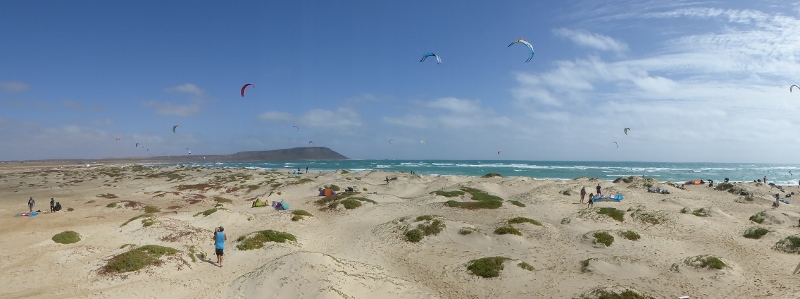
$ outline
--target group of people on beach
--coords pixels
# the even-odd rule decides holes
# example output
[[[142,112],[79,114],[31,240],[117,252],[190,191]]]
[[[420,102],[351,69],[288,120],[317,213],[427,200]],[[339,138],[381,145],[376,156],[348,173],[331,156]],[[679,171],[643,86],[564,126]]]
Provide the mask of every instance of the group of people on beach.
[[[601,186],[598,182],[598,184],[596,187],[596,194],[592,193],[589,194],[588,203],[587,208],[592,207],[594,202],[593,198],[596,196],[600,196],[601,194]],[[580,192],[580,202],[578,203],[582,204],[586,195],[586,190],[583,186]]]
[[[52,197],[51,196],[50,203],[50,212],[56,212],[61,210],[62,208],[60,202],[55,202],[54,198]],[[29,213],[32,213],[35,205],[35,200],[31,196],[28,201]],[[37,212],[41,212],[41,210],[37,210]]]

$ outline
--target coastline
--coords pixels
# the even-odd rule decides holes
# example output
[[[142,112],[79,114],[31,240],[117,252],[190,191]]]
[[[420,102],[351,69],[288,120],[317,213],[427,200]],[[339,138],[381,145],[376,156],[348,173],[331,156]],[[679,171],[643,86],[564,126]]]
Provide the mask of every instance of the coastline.
[[[0,248],[9,261],[0,267],[8,284],[0,297],[136,298],[147,297],[204,298],[234,298],[265,294],[288,298],[336,296],[395,298],[463,298],[576,297],[598,288],[620,285],[657,297],[749,297],[758,296],[791,297],[800,291],[787,277],[797,262],[796,255],[773,250],[777,241],[799,234],[800,202],[770,208],[772,194],[800,194],[798,186],[787,186],[784,193],[763,183],[736,183],[732,186],[749,190],[752,199],[699,185],[680,190],[664,183],[635,178],[619,184],[597,179],[547,180],[518,177],[433,176],[376,170],[358,172],[316,171],[301,175],[245,169],[178,167],[144,167],[133,164],[87,165],[64,163],[0,166],[0,210],[7,216],[0,218]],[[125,244],[169,246],[181,251],[158,266],[131,273],[108,275],[99,271],[109,259],[125,251]],[[465,186],[503,199],[500,208],[471,210],[446,206],[446,201],[471,202],[470,194],[450,198],[431,193],[438,191],[456,191]],[[316,204],[319,188],[332,185],[354,188],[364,200],[355,210]],[[297,242],[270,243],[258,250],[238,250],[236,239],[266,228],[296,235]],[[487,279],[470,274],[466,266],[471,260],[496,256],[510,258],[499,277]],[[222,225],[229,235],[224,268],[198,258],[199,251],[213,255],[212,231]],[[439,234],[427,236],[417,243],[407,242],[403,233],[425,223],[416,217],[434,214],[445,226]],[[605,194],[624,194],[622,202],[600,201],[591,208],[578,204],[581,185],[591,193],[599,182]],[[48,198],[53,197],[65,207],[63,211],[31,217],[12,217],[27,210],[27,197],[36,198],[36,209],[46,210]],[[730,266],[719,270],[694,268],[682,262],[698,255],[715,255]],[[66,229],[78,232],[83,239],[75,244],[57,244],[50,238]],[[253,200],[285,201],[291,207],[289,211],[250,207]],[[770,230],[761,240],[743,238],[742,231],[757,225]],[[603,230],[616,237],[609,247],[596,244],[592,235]],[[597,213],[602,208],[614,208],[625,213],[623,222]],[[497,227],[515,227],[522,236],[494,234]],[[542,225],[506,223],[514,217],[532,218]],[[292,222],[294,210],[305,210],[314,215]],[[642,238],[628,241],[618,233],[633,230]],[[748,219],[764,210],[765,223],[755,224]],[[647,193],[647,187],[669,189],[670,194]],[[160,212],[144,213],[144,206],[156,206]],[[531,264],[533,272],[517,267],[520,262]],[[56,289],[43,281],[60,281]],[[692,215],[702,208],[708,216]],[[124,223],[142,214],[144,218]],[[201,213],[218,208],[207,216]]]

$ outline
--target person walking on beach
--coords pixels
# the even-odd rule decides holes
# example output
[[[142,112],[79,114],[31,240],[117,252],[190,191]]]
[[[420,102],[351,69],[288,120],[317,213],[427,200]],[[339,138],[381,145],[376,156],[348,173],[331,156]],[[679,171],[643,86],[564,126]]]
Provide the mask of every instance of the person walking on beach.
[[[767,184],[767,178],[765,175],[763,178],[763,183],[766,184]]]
[[[597,195],[600,196],[601,192],[601,187],[599,183],[598,184],[596,187]]]
[[[34,204],[35,206],[35,202],[33,198],[31,196],[28,202],[29,210],[30,213],[34,212],[32,211]]]
[[[224,232],[224,226],[219,226],[215,231],[214,235],[215,247],[215,253],[217,257],[217,263],[219,267],[223,267],[224,246],[227,239],[226,235]]]
[[[385,180],[387,184],[388,186],[389,184],[389,180],[388,176],[386,176]]]
[[[578,203],[583,203],[584,201],[584,200],[586,193],[585,187],[582,186],[582,189],[580,191],[580,202]]]
[[[55,212],[55,202],[53,197],[51,197],[50,204],[50,213]]]
[[[593,207],[593,200],[594,194],[589,194],[588,203],[587,208],[589,208]]]

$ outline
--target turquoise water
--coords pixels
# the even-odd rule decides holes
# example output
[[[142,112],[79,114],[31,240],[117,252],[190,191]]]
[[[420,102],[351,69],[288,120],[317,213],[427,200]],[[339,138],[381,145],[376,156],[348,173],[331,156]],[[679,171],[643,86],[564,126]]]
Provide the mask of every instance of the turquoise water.
[[[677,163],[655,162],[597,162],[553,161],[513,161],[493,160],[489,161],[473,160],[306,160],[279,162],[274,161],[262,162],[183,163],[177,165],[192,165],[190,166],[244,168],[287,171],[309,168],[309,171],[322,171],[345,170],[353,172],[368,170],[373,170],[414,172],[418,174],[432,175],[480,176],[490,173],[498,173],[506,177],[513,176],[520,176],[538,179],[571,179],[583,176],[611,181],[620,176],[642,176],[655,178],[663,182],[667,181],[678,182],[699,179],[706,180],[711,179],[718,183],[727,177],[732,181],[752,181],[766,176],[768,181],[781,185],[797,185],[800,178],[800,165],[737,163]]]

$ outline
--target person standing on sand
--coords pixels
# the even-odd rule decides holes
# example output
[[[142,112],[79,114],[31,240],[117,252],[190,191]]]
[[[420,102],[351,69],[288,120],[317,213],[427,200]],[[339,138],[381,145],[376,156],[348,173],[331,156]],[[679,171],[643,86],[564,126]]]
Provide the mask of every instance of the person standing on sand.
[[[578,203],[583,203],[584,201],[584,200],[586,193],[585,187],[582,186],[582,189],[580,191],[580,202]]]
[[[32,213],[33,206],[35,205],[35,202],[33,198],[31,196],[28,202],[29,209],[29,213]]]
[[[221,226],[216,229],[214,234],[215,248],[215,253],[217,257],[217,263],[220,268],[223,264],[224,248],[225,242],[227,239],[226,235],[224,232],[224,228],[225,227]]]
[[[766,184],[767,182],[767,178],[765,175],[763,178],[763,183]]]
[[[589,196],[587,208],[589,208],[593,207],[593,200],[594,194],[589,194]]]
[[[387,184],[388,186],[389,184],[389,179],[387,175],[385,180]]]
[[[597,195],[600,196],[601,192],[601,187],[599,183],[598,184],[596,187]]]
[[[50,213],[55,212],[55,202],[53,197],[51,197],[50,204]]]

